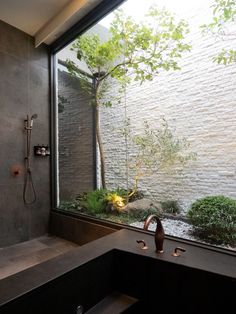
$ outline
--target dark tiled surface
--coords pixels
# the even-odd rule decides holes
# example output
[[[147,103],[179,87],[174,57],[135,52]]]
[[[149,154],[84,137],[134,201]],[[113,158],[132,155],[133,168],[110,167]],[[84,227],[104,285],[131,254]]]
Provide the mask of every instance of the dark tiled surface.
[[[23,59],[19,59],[11,55],[5,54],[7,53],[0,52],[1,66],[1,72],[0,74],[1,78],[0,82],[1,108],[1,116],[6,117],[11,117],[18,118],[22,117],[22,111],[29,110],[28,103],[28,68],[27,61]]]
[[[34,44],[34,40],[33,38],[29,38],[29,57],[35,65],[45,68],[47,71],[49,67],[49,54],[48,47],[44,44],[40,45],[39,47],[35,48]],[[46,51],[47,55],[46,57],[45,53]]]
[[[15,56],[15,57],[32,61],[34,64],[47,69],[49,68],[49,54],[48,47],[42,43],[36,50],[34,43],[34,38],[19,30],[14,27],[7,24],[0,20],[0,51]]]
[[[23,205],[22,197],[23,185],[20,184],[12,186],[12,185],[0,185],[1,191],[1,198],[0,203],[1,201],[0,222],[1,230],[0,243],[0,247],[5,246],[12,245],[10,244],[28,240],[29,234],[29,225],[30,213],[29,208]]]
[[[64,253],[78,246],[73,243],[57,237],[53,236],[44,236],[33,240],[14,245],[6,248],[0,249],[0,279],[1,279],[33,266],[37,264],[47,260]]]
[[[48,231],[49,219],[49,213],[48,206],[45,205],[49,205],[49,195],[46,194],[48,193],[43,192],[42,193],[41,190],[37,192],[39,200],[31,207],[30,216],[29,227],[30,225],[29,234],[29,238],[32,238],[37,237],[47,232]],[[40,198],[43,198],[43,201],[40,201]]]
[[[96,223],[85,221],[87,220],[82,220],[65,215],[59,213],[51,212],[50,217],[50,233],[54,234],[58,236],[77,243],[80,245],[83,245],[87,243],[97,239],[103,237],[116,231],[116,230],[109,227],[103,226]]]
[[[24,59],[28,57],[28,52],[29,40],[30,36],[11,26],[7,24],[2,21],[0,21],[0,49],[2,52],[10,54]]]
[[[49,159],[45,160],[37,159],[32,155],[32,172],[37,192],[37,199],[36,204],[25,206],[23,202],[24,164],[26,138],[24,128],[24,119],[26,119],[27,114],[31,115],[37,112],[38,116],[34,123],[31,148],[39,143],[49,144],[49,84],[48,51],[46,46],[44,45],[37,49],[34,48],[34,42],[33,38],[22,32],[0,21],[0,58],[1,62],[0,81],[0,97],[1,101],[0,112],[0,143],[1,147],[0,154],[0,231],[0,246],[5,246],[20,242],[44,234],[48,229],[48,225],[50,205],[49,170]],[[18,165],[23,168],[19,176],[13,176],[10,168],[14,165]]]

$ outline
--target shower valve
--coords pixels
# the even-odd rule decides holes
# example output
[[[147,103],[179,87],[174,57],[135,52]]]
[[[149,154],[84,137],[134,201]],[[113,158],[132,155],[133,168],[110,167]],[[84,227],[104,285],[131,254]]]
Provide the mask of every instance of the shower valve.
[[[34,154],[35,156],[46,157],[50,155],[50,149],[48,145],[36,145],[38,146],[34,146]]]

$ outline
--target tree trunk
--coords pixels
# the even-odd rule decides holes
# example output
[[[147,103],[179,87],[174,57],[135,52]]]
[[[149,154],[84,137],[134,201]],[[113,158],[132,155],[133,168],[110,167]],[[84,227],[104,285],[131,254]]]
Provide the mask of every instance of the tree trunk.
[[[96,104],[95,105],[95,114],[96,132],[96,138],[99,150],[100,156],[100,169],[102,188],[105,189],[106,189],[105,172],[105,159],[103,146],[101,138],[100,126],[99,111],[99,103],[97,97],[95,97]]]

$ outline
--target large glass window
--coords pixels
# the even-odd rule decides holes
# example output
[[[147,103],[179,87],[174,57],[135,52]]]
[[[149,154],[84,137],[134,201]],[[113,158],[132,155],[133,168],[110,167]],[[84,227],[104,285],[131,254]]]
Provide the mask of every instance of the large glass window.
[[[129,0],[83,34],[57,54],[58,88],[58,196],[60,209],[141,228],[147,215],[154,213],[161,217],[166,234],[226,248],[236,251],[236,139],[235,87],[236,83],[236,4],[217,0],[181,1],[170,0],[142,1]],[[155,229],[154,223],[149,229]]]

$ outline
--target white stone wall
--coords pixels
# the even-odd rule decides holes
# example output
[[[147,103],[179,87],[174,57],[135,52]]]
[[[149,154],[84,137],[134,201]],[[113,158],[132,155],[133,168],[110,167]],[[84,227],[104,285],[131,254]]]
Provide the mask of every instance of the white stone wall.
[[[128,88],[126,100],[127,114],[131,121],[133,133],[139,133],[143,127],[143,121],[147,120],[152,127],[158,126],[163,115],[177,136],[186,138],[191,144],[191,151],[198,153],[196,161],[191,161],[180,174],[155,173],[142,178],[139,188],[156,200],[178,200],[183,209],[187,209],[192,202],[201,197],[220,194],[236,198],[236,67],[236,63],[228,66],[213,64],[212,58],[221,48],[236,47],[236,40],[226,41],[216,40],[210,36],[202,37],[198,26],[202,24],[201,16],[204,12],[192,12],[189,19],[191,30],[189,36],[192,46],[192,51],[185,54],[180,63],[182,70],[174,72],[162,72],[152,82],[148,82],[142,85],[136,84]],[[125,160],[126,156],[124,138],[120,135],[120,130],[123,126],[125,114],[125,99],[121,105],[102,109],[101,116],[102,133],[106,156],[106,177],[109,188],[126,187],[126,173]],[[134,153],[129,148],[128,155]]]

